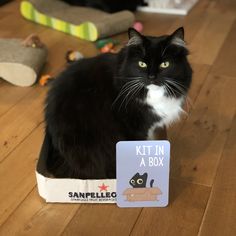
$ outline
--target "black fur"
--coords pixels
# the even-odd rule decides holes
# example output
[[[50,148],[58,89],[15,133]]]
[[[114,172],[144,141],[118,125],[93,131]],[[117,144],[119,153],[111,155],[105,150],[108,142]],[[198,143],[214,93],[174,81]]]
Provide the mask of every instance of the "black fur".
[[[62,0],[72,5],[87,7],[90,7],[105,11],[111,13],[117,12],[119,11],[126,10],[135,11],[137,7],[137,6],[144,5],[145,5],[143,0],[133,0],[131,1],[123,0],[82,0]]]
[[[154,180],[153,178],[150,182],[150,187],[153,188]]]
[[[141,175],[138,173],[136,173],[130,180],[129,182],[132,187],[135,188],[144,188],[148,187],[146,186],[147,182],[148,175],[149,174],[145,173],[142,175]],[[154,179],[151,179],[150,182],[150,187],[153,188]]]
[[[132,187],[135,188],[145,188],[146,186],[148,174],[146,173],[145,173],[142,175],[141,175],[138,173],[136,173],[130,180],[129,182]]]
[[[46,101],[45,115],[47,136],[51,139],[53,148],[52,154],[48,160],[48,171],[58,178],[73,178],[90,179],[115,178],[116,174],[115,155],[115,148],[116,142],[123,140],[145,140],[147,137],[147,132],[154,122],[161,121],[162,117],[154,114],[151,107],[143,102],[139,102],[145,100],[147,92],[146,86],[150,84],[162,85],[168,77],[183,85],[182,93],[186,94],[190,85],[192,72],[186,58],[188,51],[183,47],[177,46],[170,43],[173,37],[184,32],[180,29],[170,36],[152,37],[145,37],[132,29],[129,31],[130,39],[130,45],[125,47],[117,54],[102,54],[92,58],[82,59],[76,62],[71,65],[55,79],[49,92]],[[132,83],[136,80],[141,89],[134,94],[134,90],[128,89],[128,83]],[[165,70],[159,68],[160,63],[167,59],[171,61],[171,67]],[[175,88],[174,93],[165,96],[180,97],[180,91]],[[148,67],[144,69],[138,66],[138,61],[145,61]]]

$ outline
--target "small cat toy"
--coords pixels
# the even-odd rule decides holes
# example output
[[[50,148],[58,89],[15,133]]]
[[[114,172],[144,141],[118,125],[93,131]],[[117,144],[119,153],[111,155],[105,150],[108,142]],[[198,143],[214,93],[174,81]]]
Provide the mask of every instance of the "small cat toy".
[[[84,58],[83,54],[78,51],[72,50],[68,50],[66,53],[65,58],[68,64],[70,64],[83,58]],[[50,76],[52,75],[46,74],[44,76],[43,74],[39,80],[39,84],[42,86],[46,86],[50,81],[54,80],[54,77]]]
[[[107,39],[98,40],[95,44],[97,48],[98,49],[99,49],[101,53],[107,53],[109,52],[114,53],[115,51],[115,46],[119,44],[119,41],[111,38],[107,38]]]
[[[79,60],[85,57],[83,55],[81,52],[73,50],[68,50],[66,53],[65,60],[66,58],[67,63],[71,63]]]
[[[52,75],[47,74],[46,75],[42,75],[39,80],[39,84],[42,86],[46,86],[50,81],[54,80],[54,77],[50,76]]]

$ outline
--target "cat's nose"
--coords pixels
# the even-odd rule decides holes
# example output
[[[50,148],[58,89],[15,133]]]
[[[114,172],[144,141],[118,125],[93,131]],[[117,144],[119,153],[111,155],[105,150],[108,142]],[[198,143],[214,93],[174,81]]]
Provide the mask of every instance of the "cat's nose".
[[[155,77],[155,75],[149,75],[149,79],[154,79]]]

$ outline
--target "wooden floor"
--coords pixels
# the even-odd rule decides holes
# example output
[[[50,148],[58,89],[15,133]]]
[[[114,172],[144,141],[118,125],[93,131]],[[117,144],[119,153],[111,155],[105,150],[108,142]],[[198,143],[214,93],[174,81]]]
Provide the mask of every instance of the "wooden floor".
[[[170,196],[170,204],[167,208],[121,209],[113,205],[53,204],[47,204],[38,196],[35,177],[35,166],[43,137],[43,102],[48,88],[37,85],[29,88],[15,87],[0,79],[0,236],[12,235],[106,235],[110,236],[117,235],[121,236],[130,235],[199,235],[203,236],[214,235],[236,236],[236,103],[236,0],[201,0],[187,17],[152,14],[137,14],[137,18],[144,23],[144,33],[152,35],[171,33],[179,26],[184,25],[186,32],[186,39],[191,51],[190,60],[194,69],[194,78],[190,96],[193,104],[189,108],[189,116],[173,127],[169,129],[169,136],[172,146]],[[47,45],[49,49],[49,56],[47,65],[44,72],[54,75],[63,69],[65,52],[69,49],[77,49],[86,56],[92,56],[98,53],[93,43],[79,40],[75,38],[26,21],[19,14],[19,1],[15,1],[0,8],[0,37],[25,37],[31,33],[37,33]],[[126,39],[126,33],[115,37],[124,43]]]

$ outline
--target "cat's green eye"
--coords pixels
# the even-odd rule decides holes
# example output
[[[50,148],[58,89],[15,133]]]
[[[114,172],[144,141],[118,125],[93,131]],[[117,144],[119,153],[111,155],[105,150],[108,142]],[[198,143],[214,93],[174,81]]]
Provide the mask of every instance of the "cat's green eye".
[[[164,68],[164,69],[169,67],[170,64],[169,61],[165,61],[160,64],[160,68]]]
[[[141,68],[146,68],[147,66],[148,65],[144,62],[143,61],[139,61],[138,63]]]

